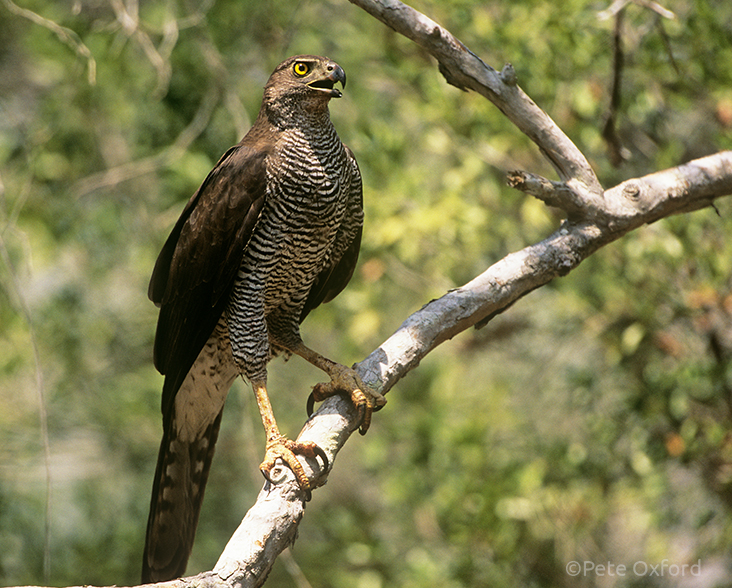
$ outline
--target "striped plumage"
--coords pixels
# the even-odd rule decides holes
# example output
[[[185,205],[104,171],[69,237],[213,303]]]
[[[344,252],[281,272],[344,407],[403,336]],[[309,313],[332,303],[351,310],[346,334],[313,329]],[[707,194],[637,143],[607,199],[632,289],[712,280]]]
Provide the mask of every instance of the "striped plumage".
[[[327,457],[316,445],[292,442],[279,434],[266,391],[267,362],[279,352],[296,353],[327,372],[332,382],[315,387],[317,401],[339,390],[347,390],[363,414],[362,433],[369,426],[371,411],[383,405],[384,399],[367,391],[353,371],[329,360],[303,345],[298,326],[312,309],[336,296],[350,280],[358,256],[363,219],[361,177],[353,154],[341,142],[328,116],[328,100],[342,95],[333,85],[339,81],[345,86],[345,74],[338,64],[318,56],[295,56],[278,65],[266,85],[260,113],[247,135],[223,156],[188,203],[160,253],[150,284],[150,298],[161,307],[155,343],[155,365],[165,376],[162,405],[164,431],[155,475],[143,562],[143,582],[165,581],[183,575],[191,549],[226,395],[235,378],[241,374],[253,385],[266,433],[266,453],[261,468],[266,477],[278,457],[290,466],[304,491],[312,487],[295,454],[320,458],[327,470]]]
[[[315,304],[306,305],[314,281],[332,259],[340,259],[346,247],[352,243],[357,247],[360,239],[362,219],[360,175],[353,156],[346,151],[329,121],[323,121],[322,132],[297,128],[283,130],[281,137],[282,149],[272,170],[267,173],[266,197],[257,226],[246,249],[229,305],[226,309],[234,354],[249,380],[263,377],[268,353],[276,352],[277,343],[289,349],[299,340],[299,322]],[[266,316],[269,338],[275,345],[263,346],[264,333],[259,337],[246,336],[255,329],[263,327],[261,315]],[[350,277],[351,266],[344,282]]]

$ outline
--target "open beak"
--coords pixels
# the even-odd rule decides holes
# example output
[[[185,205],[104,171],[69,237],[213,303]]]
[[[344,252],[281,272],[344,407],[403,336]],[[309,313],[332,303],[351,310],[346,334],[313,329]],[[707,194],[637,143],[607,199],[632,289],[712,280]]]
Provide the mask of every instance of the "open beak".
[[[329,73],[325,77],[309,83],[308,86],[315,89],[328,93],[333,98],[339,98],[342,96],[342,92],[338,89],[334,87],[336,82],[340,82],[343,88],[345,88],[346,82],[346,75],[344,69],[334,62],[329,62],[326,68]]]

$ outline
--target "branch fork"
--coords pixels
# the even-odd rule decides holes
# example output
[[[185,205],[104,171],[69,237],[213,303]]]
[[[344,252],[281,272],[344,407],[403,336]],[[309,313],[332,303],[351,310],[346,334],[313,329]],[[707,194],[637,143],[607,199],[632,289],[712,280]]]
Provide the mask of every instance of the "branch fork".
[[[473,326],[480,327],[527,294],[577,267],[587,256],[635,228],[673,214],[688,212],[712,205],[715,199],[732,193],[732,151],[721,152],[671,169],[629,180],[605,191],[585,157],[548,115],[521,90],[514,68],[509,63],[499,72],[487,65],[442,26],[397,0],[349,0],[434,55],[447,82],[464,90],[474,90],[495,104],[524,134],[531,138],[557,171],[559,182],[523,170],[508,173],[509,185],[567,213],[567,219],[547,239],[505,256],[468,283],[432,301],[404,321],[397,331],[354,368],[365,385],[384,395],[438,345]],[[257,587],[263,584],[277,556],[295,540],[309,494],[300,489],[291,470],[283,465],[275,468],[212,571],[162,584],[168,588]],[[324,451],[332,468],[338,452],[358,425],[358,413],[348,398],[335,396],[326,399],[306,423],[297,440],[314,442]],[[298,455],[308,478],[318,486],[325,484],[328,472],[320,472],[321,462]]]
[[[518,86],[516,73],[510,63],[497,73],[440,25],[398,0],[349,0],[432,54],[449,84],[476,91],[494,103],[521,131],[532,139],[556,170],[561,181],[554,181],[522,170],[508,173],[508,184],[566,212],[567,220],[549,237],[501,259],[472,281],[431,302],[405,320],[396,332],[354,368],[364,383],[384,395],[438,345],[472,326],[480,327],[526,294],[577,267],[587,256],[631,230],[664,217],[709,206],[715,198],[732,194],[732,151],[722,152],[675,168],[625,182],[605,192],[584,155],[561,130]],[[261,586],[276,556],[293,541],[308,497],[297,489],[293,476],[284,472],[281,480],[266,483],[256,502],[229,543],[214,570],[226,586]],[[358,415],[348,399],[338,396],[326,399],[305,425],[297,441],[313,441],[324,450],[332,466],[338,452],[357,425]],[[309,476],[320,476],[317,466],[302,459]],[[317,484],[324,485],[327,472]]]

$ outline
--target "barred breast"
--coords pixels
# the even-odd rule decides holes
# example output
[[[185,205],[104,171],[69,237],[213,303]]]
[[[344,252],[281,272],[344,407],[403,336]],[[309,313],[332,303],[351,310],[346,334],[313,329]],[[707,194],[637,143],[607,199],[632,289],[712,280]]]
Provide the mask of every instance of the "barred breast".
[[[313,283],[321,271],[328,266],[335,251],[343,252],[344,244],[335,242],[340,238],[348,238],[349,231],[342,230],[349,204],[352,171],[344,147],[331,124],[328,132],[311,135],[301,128],[285,132],[267,166],[268,188],[266,202],[251,238],[241,265],[227,313],[232,350],[239,366],[249,379],[265,376],[267,362],[277,351],[278,344],[299,341],[299,317]]]

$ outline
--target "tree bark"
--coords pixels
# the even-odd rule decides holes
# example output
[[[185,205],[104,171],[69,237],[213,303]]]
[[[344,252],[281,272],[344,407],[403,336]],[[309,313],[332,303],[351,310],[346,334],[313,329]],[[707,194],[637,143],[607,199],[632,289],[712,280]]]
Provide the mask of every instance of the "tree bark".
[[[556,182],[520,170],[508,173],[508,184],[566,212],[567,220],[547,239],[505,257],[467,284],[449,292],[410,316],[391,337],[355,366],[364,383],[384,395],[438,345],[470,327],[481,326],[528,293],[577,267],[586,257],[630,231],[670,215],[689,212],[712,205],[714,199],[732,194],[732,151],[723,152],[640,178],[628,180],[605,192],[586,158],[546,113],[519,88],[513,68],[509,64],[499,73],[485,63],[448,31],[418,11],[396,0],[349,0],[393,29],[414,41],[437,59],[441,73],[451,85],[476,91],[494,103],[547,157],[562,181]],[[229,586],[262,586],[258,580],[250,582],[249,570],[270,569],[273,562],[268,553],[279,553],[292,542],[306,499],[287,468],[282,468],[282,479],[272,487],[267,483],[213,570]],[[298,439],[313,441],[325,451],[332,467],[338,452],[358,423],[350,403],[336,396],[327,400],[305,425]],[[304,466],[314,480],[319,476],[314,462]],[[280,538],[275,548],[270,545],[273,535]]]
[[[405,320],[397,331],[355,367],[365,384],[385,394],[437,346],[472,326],[482,326],[523,296],[576,268],[583,260],[603,246],[641,226],[675,214],[691,212],[711,205],[715,199],[732,194],[732,151],[721,152],[670,169],[627,181],[604,191],[585,156],[558,127],[518,86],[514,69],[508,64],[500,73],[483,62],[448,31],[419,12],[395,0],[349,0],[395,30],[414,41],[437,59],[441,72],[450,84],[476,91],[491,101],[524,133],[531,138],[557,171],[560,181],[552,181],[524,171],[508,172],[508,184],[566,212],[567,218],[555,232],[542,241],[506,256],[473,280],[431,302]],[[294,541],[308,496],[300,490],[291,471],[283,465],[272,472],[272,481],[266,483],[212,571],[159,585],[172,587],[257,587],[263,584],[277,556]],[[338,396],[326,400],[306,423],[297,439],[311,441],[324,449],[332,468],[338,452],[358,425],[358,417],[350,402]],[[318,472],[318,463],[301,458],[307,474],[322,486],[328,473]]]

